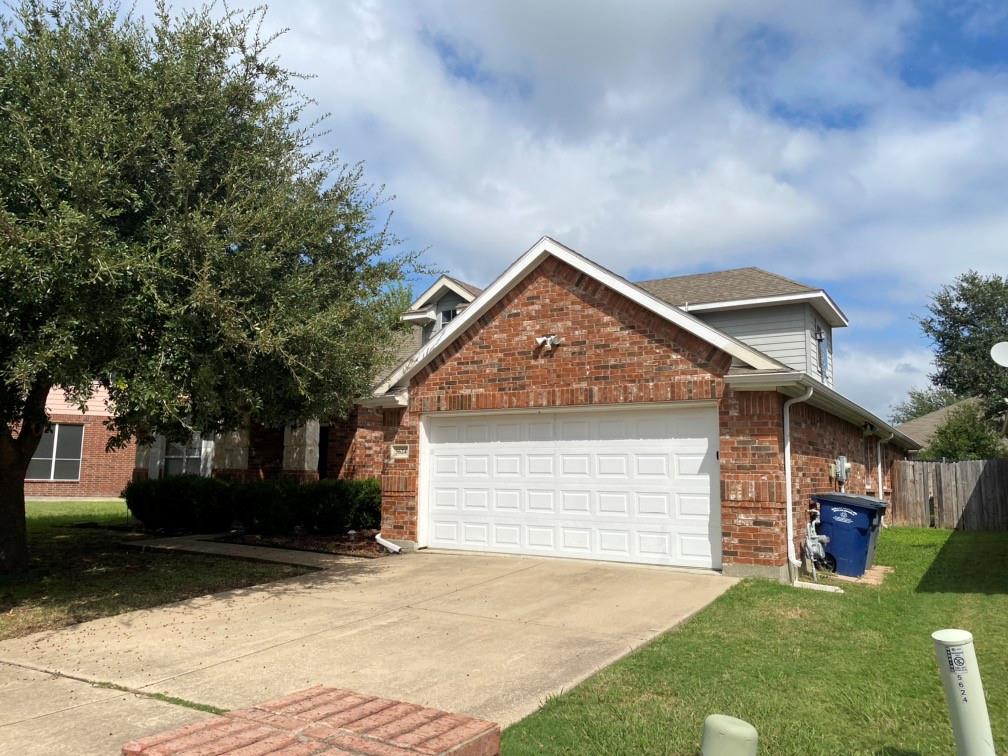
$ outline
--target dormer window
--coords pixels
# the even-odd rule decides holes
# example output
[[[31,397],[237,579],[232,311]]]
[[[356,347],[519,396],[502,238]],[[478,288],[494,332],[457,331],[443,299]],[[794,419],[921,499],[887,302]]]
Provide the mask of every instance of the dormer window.
[[[440,323],[442,327],[446,326],[449,323],[455,318],[458,313],[457,308],[452,308],[441,311],[441,318]]]

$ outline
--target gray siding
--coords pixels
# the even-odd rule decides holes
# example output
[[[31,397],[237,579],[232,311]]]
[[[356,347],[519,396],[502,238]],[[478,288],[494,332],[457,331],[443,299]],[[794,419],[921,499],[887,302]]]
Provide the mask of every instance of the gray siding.
[[[806,304],[793,304],[778,306],[716,312],[695,312],[694,314],[714,327],[794,369],[808,372]]]
[[[832,335],[832,329],[815,311],[810,305],[805,305],[807,325],[806,330],[809,360],[807,372],[821,380],[829,386],[833,386],[834,372],[834,365]],[[815,338],[816,325],[824,332],[828,357],[827,371],[824,379],[820,374],[818,342]]]
[[[715,312],[694,312],[693,314],[714,327],[794,369],[803,371],[820,380],[818,345],[814,337],[815,327],[817,323],[825,332],[829,359],[828,370],[825,383],[831,386],[833,382],[832,330],[807,303],[794,304]]]
[[[422,338],[423,343],[425,343],[441,330],[442,325],[441,320],[441,314],[443,311],[457,308],[461,304],[465,304],[467,301],[451,291],[447,291],[443,296],[434,303],[436,315],[436,319],[434,323],[427,324],[423,329]]]

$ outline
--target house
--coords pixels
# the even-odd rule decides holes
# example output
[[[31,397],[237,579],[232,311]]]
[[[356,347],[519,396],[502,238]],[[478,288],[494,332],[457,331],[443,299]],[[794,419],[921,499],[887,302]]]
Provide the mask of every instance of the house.
[[[545,236],[483,290],[443,275],[402,316],[411,328],[401,347],[402,360],[348,416],[276,430],[255,427],[181,447],[161,443],[137,449],[137,478],[185,470],[234,479],[283,476],[305,481],[322,477],[381,477],[383,535],[406,546],[530,554],[719,569],[728,574],[789,578],[789,562],[799,562],[811,492],[839,489],[889,498],[892,463],[919,446],[913,439],[834,390],[833,333],[849,321],[828,293],[753,267],[632,283]]]
[[[722,569],[727,574],[788,578],[790,560],[798,560],[812,492],[835,489],[889,496],[891,464],[918,444],[833,389],[833,330],[847,326],[847,319],[828,293],[754,268],[632,283],[549,238],[541,239],[481,292],[444,277],[416,301],[404,318],[425,328],[422,346],[383,381],[361,408],[376,425],[378,408],[386,450],[382,465],[383,535],[408,545]]]
[[[110,414],[107,405],[107,393],[101,388],[97,389],[83,409],[72,402],[68,402],[62,390],[55,388],[49,392],[46,403],[46,410],[52,424],[45,432],[28,466],[25,484],[25,495],[32,497],[85,498],[90,497],[117,497],[132,477],[137,449],[135,442],[109,452],[106,446],[112,435],[105,426]]]

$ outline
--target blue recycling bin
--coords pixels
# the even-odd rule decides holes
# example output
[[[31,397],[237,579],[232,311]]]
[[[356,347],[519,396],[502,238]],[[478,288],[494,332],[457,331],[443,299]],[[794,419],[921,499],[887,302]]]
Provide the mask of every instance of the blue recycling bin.
[[[860,495],[826,492],[811,495],[820,512],[819,533],[830,537],[824,551],[835,561],[837,574],[859,578],[873,563],[878,534],[887,504],[882,500]]]

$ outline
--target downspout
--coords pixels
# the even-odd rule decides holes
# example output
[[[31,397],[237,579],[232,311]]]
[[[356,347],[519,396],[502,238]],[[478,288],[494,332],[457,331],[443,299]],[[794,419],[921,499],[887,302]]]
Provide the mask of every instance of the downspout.
[[[375,541],[380,545],[395,554],[401,553],[401,547],[393,543],[382,537],[380,531],[375,537]]]
[[[889,437],[883,440],[880,435],[877,440],[877,495],[879,499],[884,501],[884,492],[883,469],[882,459],[883,449],[882,451],[883,444],[888,443],[894,436],[894,432],[890,432]],[[881,527],[887,527],[883,514],[881,521]]]
[[[814,389],[810,385],[804,395],[784,401],[783,410],[784,456],[785,480],[787,552],[789,563],[789,570],[793,575],[792,583],[796,584],[798,580],[798,568],[802,565],[795,552],[794,538],[791,449],[790,426],[790,409],[792,405],[810,400]]]

